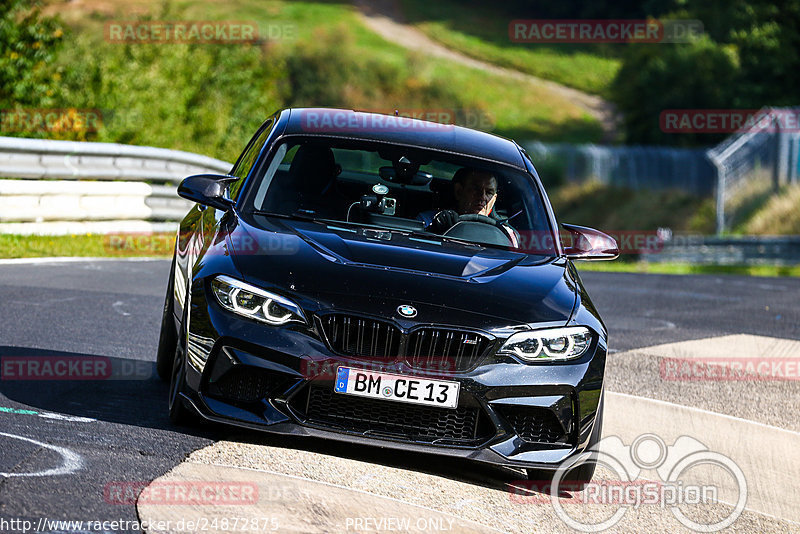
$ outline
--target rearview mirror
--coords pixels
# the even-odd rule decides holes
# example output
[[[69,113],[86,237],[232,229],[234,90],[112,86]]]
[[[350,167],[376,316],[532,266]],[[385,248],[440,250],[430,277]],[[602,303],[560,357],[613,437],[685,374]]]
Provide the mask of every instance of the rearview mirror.
[[[396,169],[389,166],[384,166],[379,168],[379,174],[382,179],[389,182],[397,182],[409,185],[415,185],[424,186],[429,184],[433,178],[432,174],[422,171],[417,170],[411,177],[398,177]]]
[[[182,197],[200,204],[213,207],[225,211],[229,210],[233,205],[233,201],[224,196],[226,187],[228,183],[239,179],[228,175],[204,174],[188,176],[181,183],[178,188],[178,195]]]
[[[567,258],[574,260],[611,260],[616,259],[619,255],[619,249],[616,240],[607,234],[591,228],[567,224],[562,224],[562,226],[568,233],[567,239],[561,239],[564,246],[564,252]]]

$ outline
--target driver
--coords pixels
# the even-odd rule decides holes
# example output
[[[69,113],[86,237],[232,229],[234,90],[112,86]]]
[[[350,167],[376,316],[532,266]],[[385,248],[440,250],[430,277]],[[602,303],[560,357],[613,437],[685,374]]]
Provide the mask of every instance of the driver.
[[[494,206],[497,199],[498,182],[495,176],[489,171],[467,167],[457,170],[452,179],[455,202],[455,209],[445,209],[438,211],[433,210],[420,213],[418,218],[425,223],[425,229],[433,233],[444,234],[458,222],[460,215],[473,214],[481,215],[495,219],[500,219],[494,211]],[[514,230],[504,222],[500,227],[506,232],[514,247],[518,246],[519,241]]]

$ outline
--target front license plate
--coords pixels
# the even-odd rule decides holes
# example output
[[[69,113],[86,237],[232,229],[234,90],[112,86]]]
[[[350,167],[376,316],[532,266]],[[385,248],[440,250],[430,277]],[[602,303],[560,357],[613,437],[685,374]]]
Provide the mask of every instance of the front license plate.
[[[457,408],[460,383],[451,381],[436,380],[398,375],[371,372],[347,367],[338,367],[337,377],[334,387],[334,392],[372,398],[450,408]]]

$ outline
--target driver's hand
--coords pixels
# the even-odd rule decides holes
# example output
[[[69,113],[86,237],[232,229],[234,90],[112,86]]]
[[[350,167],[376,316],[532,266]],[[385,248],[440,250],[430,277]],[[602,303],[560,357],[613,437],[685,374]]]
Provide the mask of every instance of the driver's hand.
[[[497,194],[495,193],[484,208],[477,213],[488,217],[491,213],[497,199]]]
[[[434,217],[430,229],[432,232],[441,234],[445,232],[455,225],[458,221],[459,217],[458,213],[454,210],[441,210]]]

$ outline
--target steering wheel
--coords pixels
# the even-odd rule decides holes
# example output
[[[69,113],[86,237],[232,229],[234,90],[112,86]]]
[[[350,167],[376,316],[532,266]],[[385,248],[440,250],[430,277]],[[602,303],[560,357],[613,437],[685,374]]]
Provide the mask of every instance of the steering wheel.
[[[458,222],[478,222],[488,224],[497,227],[502,227],[502,221],[491,217],[478,214],[464,214],[458,216]]]
[[[480,243],[494,244],[507,247],[512,240],[503,228],[502,222],[494,218],[478,214],[466,214],[458,216],[458,223],[445,232],[443,235],[453,237],[464,239]]]

